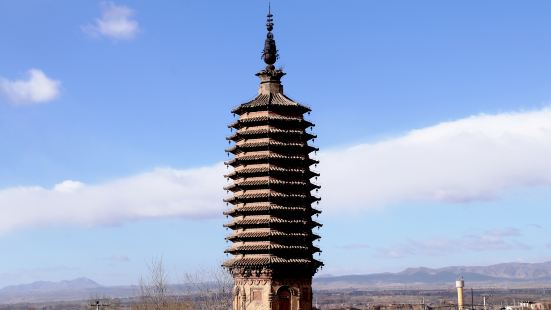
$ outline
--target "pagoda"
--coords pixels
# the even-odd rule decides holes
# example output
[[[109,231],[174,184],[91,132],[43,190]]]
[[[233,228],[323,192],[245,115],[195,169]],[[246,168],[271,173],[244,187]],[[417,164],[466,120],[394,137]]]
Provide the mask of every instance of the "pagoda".
[[[224,264],[234,277],[233,310],[269,309],[282,310],[312,310],[312,277],[323,264],[314,258],[314,254],[321,251],[312,243],[320,237],[311,231],[321,225],[311,218],[321,212],[311,206],[321,199],[311,194],[320,187],[310,180],[319,175],[309,168],[319,162],[309,156],[318,149],[307,143],[316,137],[307,131],[315,125],[304,119],[304,114],[309,113],[311,109],[294,101],[284,94],[281,79],[286,73],[274,66],[279,56],[273,34],[273,16],[269,11],[267,23],[267,35],[262,56],[267,67],[256,74],[261,79],[258,95],[252,100],[237,107],[231,112],[239,118],[229,126],[234,134],[226,138],[233,144],[226,151],[234,156],[225,164],[232,167],[231,172],[225,176],[231,183],[224,188],[233,194],[225,200],[230,207],[223,213],[232,219],[225,226],[233,231],[226,238],[232,245],[224,251],[232,255]]]

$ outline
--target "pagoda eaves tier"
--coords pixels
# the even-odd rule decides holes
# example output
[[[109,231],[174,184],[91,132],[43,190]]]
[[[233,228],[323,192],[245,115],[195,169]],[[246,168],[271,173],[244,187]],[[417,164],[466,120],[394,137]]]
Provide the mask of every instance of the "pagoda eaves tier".
[[[239,116],[238,120],[228,126],[236,131],[226,139],[235,142],[227,151],[235,156],[225,163],[234,169],[225,176],[232,182],[224,188],[234,193],[224,201],[232,205],[224,214],[233,218],[224,226],[234,231],[225,238],[233,243],[225,252],[234,255],[223,264],[236,278],[253,276],[263,278],[286,277],[299,274],[310,279],[323,264],[314,258],[314,254],[321,251],[312,243],[320,237],[311,230],[322,225],[311,218],[321,212],[311,206],[320,199],[310,193],[320,187],[310,180],[319,175],[309,168],[319,162],[309,157],[310,153],[318,150],[307,143],[317,136],[305,131],[315,125],[304,119],[304,114],[310,111],[309,108],[294,101],[284,95],[280,80],[284,73],[271,65],[258,73],[261,83],[258,96],[251,101],[240,105],[231,112]]]

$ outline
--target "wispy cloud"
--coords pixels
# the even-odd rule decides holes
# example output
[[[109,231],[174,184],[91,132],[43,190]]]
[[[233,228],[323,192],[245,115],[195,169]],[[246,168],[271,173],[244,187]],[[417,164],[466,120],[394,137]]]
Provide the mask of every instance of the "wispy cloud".
[[[402,258],[416,254],[415,253],[409,246],[405,246],[401,245],[403,246],[397,246],[385,247],[377,249],[377,256],[382,258],[386,258],[397,259]]]
[[[470,234],[466,235],[461,239],[457,240],[460,247],[467,250],[476,251],[501,250],[518,249],[529,249],[529,246],[519,242],[514,239],[516,237],[521,236],[521,232],[515,228],[506,228],[504,229],[492,230],[486,231],[481,234]]]
[[[336,214],[348,210],[363,210],[395,202],[410,201],[463,202],[494,199],[507,190],[526,186],[551,186],[551,108],[534,111],[475,116],[412,131],[400,137],[371,144],[365,144],[350,148],[332,150],[320,154],[323,209],[327,214]],[[226,170],[221,163],[201,168],[182,170],[167,168],[130,176],[99,184],[88,184],[75,180],[67,180],[49,188],[38,186],[11,187],[0,190],[0,233],[24,227],[57,224],[95,225],[120,223],[137,219],[171,217],[198,218],[221,216],[224,180],[222,176]],[[514,231],[489,231],[482,235],[465,236],[460,240],[452,240],[471,250],[508,247],[511,243],[503,243],[504,234],[514,234]],[[448,248],[450,240],[434,240],[430,244],[421,242],[415,246],[430,249]],[[404,249],[387,249],[391,256],[408,255]]]
[[[113,255],[109,257],[108,256],[107,260],[115,262],[121,262],[123,263],[130,262],[130,258],[126,255]]]
[[[139,24],[134,18],[134,11],[128,7],[123,5],[117,5],[112,2],[103,2],[101,5],[102,11],[102,15],[100,18],[96,19],[94,23],[82,27],[83,31],[93,36],[103,36],[118,40],[129,40],[134,38],[138,34],[140,29]]]
[[[354,243],[350,244],[346,244],[338,246],[337,247],[341,249],[349,250],[364,249],[370,248],[370,245],[365,243]]]
[[[457,238],[434,238],[426,240],[410,240],[405,243],[393,246],[378,248],[377,255],[381,257],[392,258],[401,258],[414,255],[428,255],[433,256],[444,255],[455,252],[472,251],[477,252],[520,249],[527,250],[529,246],[519,241],[515,238],[521,236],[521,232],[515,228],[505,228],[503,229],[489,230],[481,233],[471,234],[467,234]]]
[[[425,128],[411,131],[403,136],[371,144],[364,144],[344,149],[331,150],[320,154],[321,192],[325,209],[340,212],[344,210],[361,210],[402,201],[424,201],[462,203],[497,199],[508,189],[535,186],[551,186],[551,166],[548,161],[551,156],[551,108],[547,107],[540,110],[492,115],[478,115]]]
[[[44,72],[38,69],[30,69],[28,72],[28,79],[12,80],[0,77],[0,93],[6,97],[8,101],[16,105],[24,105],[45,103],[55,99],[59,96],[60,90],[61,82],[48,77]]]
[[[528,224],[526,225],[532,228],[539,229],[543,229],[543,226],[539,224],[533,223],[532,224]]]

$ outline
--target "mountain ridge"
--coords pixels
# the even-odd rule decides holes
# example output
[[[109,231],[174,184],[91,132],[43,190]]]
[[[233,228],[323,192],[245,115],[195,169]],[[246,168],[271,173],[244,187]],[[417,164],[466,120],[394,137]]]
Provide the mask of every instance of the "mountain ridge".
[[[55,282],[53,281],[36,281],[28,284],[12,285],[1,288],[0,292],[15,292],[23,290],[34,291],[52,291],[65,289],[69,288],[74,289],[85,289],[98,288],[103,286],[88,278],[84,277],[80,277],[70,280],[64,280]]]
[[[316,286],[325,288],[333,286],[344,287],[373,287],[378,285],[388,287],[388,286],[411,285],[433,285],[440,284],[447,285],[452,285],[457,278],[461,275],[468,283],[487,284],[503,284],[507,283],[516,284],[541,282],[546,284],[551,282],[551,261],[540,263],[503,263],[485,266],[451,266],[439,268],[418,267],[405,269],[399,272],[393,273],[388,272],[382,273],[318,277],[313,280]]]
[[[456,280],[460,274],[469,286],[475,284],[481,287],[494,287],[500,285],[512,285],[516,286],[531,285],[540,285],[551,286],[551,261],[540,263],[503,263],[485,266],[451,266],[439,268],[418,267],[405,269],[395,273],[388,272],[382,273],[344,275],[336,276],[322,276],[313,278],[313,284],[316,289],[394,289],[413,288],[453,288]],[[136,285],[118,286],[104,286],[86,277],[81,277],[74,279],[55,282],[49,281],[38,281],[27,284],[11,285],[0,289],[0,304],[23,302],[63,301],[70,300],[83,300],[95,295],[101,295],[113,297],[136,297],[140,289]],[[173,292],[183,291],[184,284],[171,285]]]

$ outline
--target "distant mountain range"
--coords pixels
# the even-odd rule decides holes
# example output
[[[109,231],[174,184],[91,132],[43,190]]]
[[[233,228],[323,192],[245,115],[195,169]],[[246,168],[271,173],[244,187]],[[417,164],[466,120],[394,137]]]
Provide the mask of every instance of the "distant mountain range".
[[[105,296],[122,297],[135,295],[138,290],[136,286],[129,286],[111,287],[103,286],[90,279],[83,277],[71,280],[57,282],[43,281],[39,281],[28,284],[8,286],[0,289],[0,304],[13,303],[24,303],[43,302],[92,299],[97,296],[101,297]]]
[[[45,281],[39,281],[29,284],[9,286],[3,288],[0,291],[4,294],[14,293],[15,294],[23,291],[31,293],[40,293],[56,291],[75,290],[81,290],[94,289],[102,286],[94,281],[83,277],[78,279],[57,282]]]
[[[341,289],[345,288],[368,289],[432,288],[453,288],[455,281],[460,275],[464,277],[466,286],[491,287],[516,286],[551,286],[551,261],[543,263],[506,263],[488,266],[455,266],[436,269],[422,267],[418,268],[409,268],[399,273],[382,273],[362,275],[325,276],[314,278],[314,288],[319,289]],[[140,289],[136,286],[103,286],[87,278],[79,278],[74,280],[57,282],[40,281],[29,284],[9,286],[0,289],[0,303],[38,302],[91,299],[95,296],[124,297],[136,297]],[[174,292],[184,292],[184,284],[170,286]]]
[[[408,286],[409,287],[437,287],[454,286],[457,278],[462,276],[467,284],[475,284],[478,286],[500,286],[515,285],[513,286],[526,285],[551,284],[551,261],[542,263],[505,263],[487,266],[454,266],[435,269],[422,267],[418,268],[409,268],[401,272],[395,273],[382,273],[362,275],[347,275],[341,276],[319,277],[314,280],[314,285],[318,288],[375,288],[382,287],[387,288]]]

